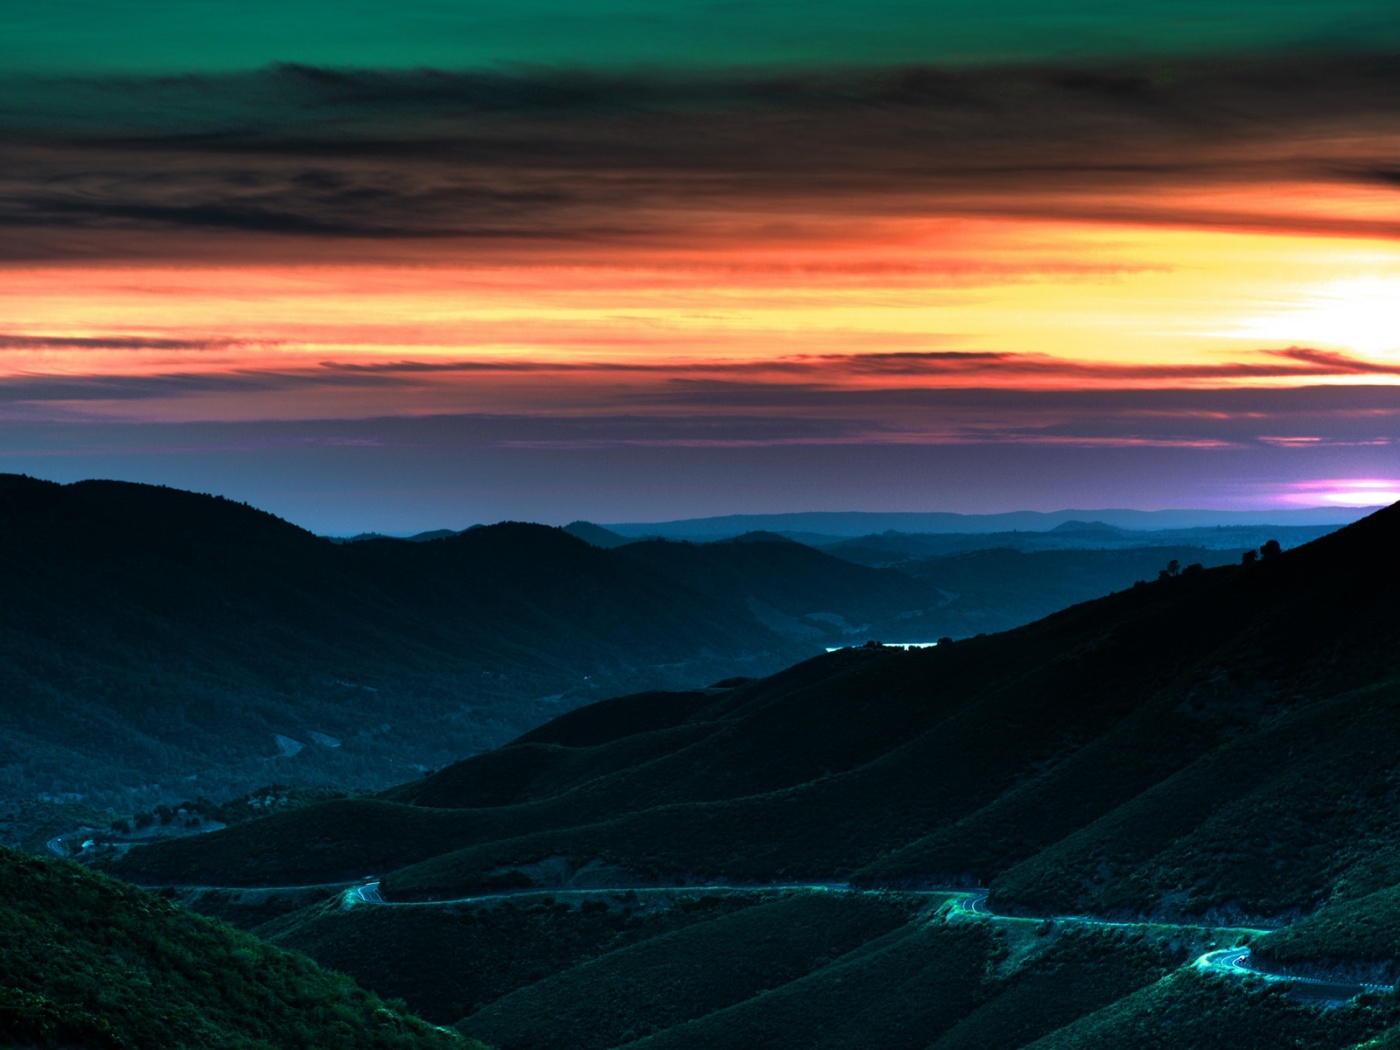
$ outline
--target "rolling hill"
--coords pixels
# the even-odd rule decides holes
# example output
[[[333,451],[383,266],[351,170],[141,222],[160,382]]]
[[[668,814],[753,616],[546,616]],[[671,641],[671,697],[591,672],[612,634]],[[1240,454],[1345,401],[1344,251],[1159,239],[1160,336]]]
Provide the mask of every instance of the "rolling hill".
[[[843,625],[897,617],[937,600],[927,588],[897,573],[860,567],[784,542],[781,568],[746,582],[725,550],[674,545],[645,557],[599,550],[555,528],[507,523],[420,542],[380,539],[336,544],[245,505],[177,490],[112,482],[60,485],[9,474],[0,478],[0,798],[81,802],[126,812],[159,802],[237,794],[261,784],[331,782],[347,788],[376,788],[511,738],[558,712],[602,696],[649,687],[675,687],[771,671],[847,638]]]
[[[1256,564],[1191,571],[1078,606],[1019,630],[920,651],[867,647],[843,650],[731,689],[622,698],[578,710],[499,749],[369,799],[337,801],[201,838],[132,851],[123,870],[158,880],[199,867],[199,882],[320,881],[401,860],[385,892],[410,897],[475,888],[553,857],[602,860],[641,881],[678,877],[839,878],[893,885],[989,879],[995,903],[1187,914],[1222,908],[1265,917],[1312,908],[1345,877],[1353,893],[1388,877],[1393,863],[1375,841],[1400,799],[1391,795],[1390,691],[1400,666],[1399,625],[1388,611],[1388,579],[1397,567],[1396,510],[1388,510],[1312,544]],[[1249,837],[1287,859],[1279,873],[1232,863],[1231,834],[1247,825]],[[320,829],[362,822],[380,829],[375,846]],[[301,848],[324,838],[324,851]],[[1276,814],[1261,796],[1280,799]]]
[[[858,511],[739,514],[649,523],[602,523],[609,532],[628,537],[661,537],[690,540],[717,540],[759,530],[783,533],[853,538],[891,531],[906,534],[1043,532],[1068,522],[1098,521],[1113,527],[1134,530],[1163,530],[1226,526],[1292,525],[1336,527],[1353,521],[1367,513],[1367,509],[1344,507],[1313,507],[1263,511],[1094,509],[1068,509],[1050,512],[1023,511],[983,514],[965,514],[946,512],[874,512]]]
[[[810,660],[770,677],[692,693],[627,696],[573,711],[503,747],[369,798],[338,800],[193,839],[132,850],[111,869],[138,882],[252,886],[357,879],[375,871],[386,906],[346,910],[340,903],[285,915],[262,931],[375,983],[392,963],[396,993],[440,1020],[461,1008],[463,1030],[503,1046],[592,1046],[585,1033],[603,1024],[611,1044],[644,1047],[771,1046],[1034,1047],[1291,1045],[1342,1048],[1395,1037],[1396,1005],[1383,997],[1324,1012],[1288,997],[1286,986],[1229,982],[1182,966],[1240,926],[1285,927],[1254,946],[1259,965],[1383,975],[1395,954],[1400,872],[1400,625],[1391,596],[1400,571],[1400,506],[1294,550],[1250,564],[1189,571],[1066,610],[1019,630],[919,651],[865,646]],[[685,925],[656,925],[623,898],[598,905],[633,931],[618,941],[594,931],[574,956],[546,961],[536,948],[599,922],[581,887],[697,887],[707,884],[849,884],[914,916],[899,924],[856,917],[854,940],[817,952],[801,938],[806,922],[783,922],[782,972],[750,984],[724,970],[725,952],[776,936],[762,901]],[[561,896],[510,917],[517,947],[538,964],[464,1002],[419,997],[431,953],[386,949],[421,914],[459,914],[487,944],[511,904],[438,902],[532,889]],[[1027,921],[976,926],[930,903],[927,887],[981,884],[995,913]],[[714,980],[677,984],[644,943],[653,935]],[[1066,917],[1086,914],[1157,925],[1097,931]],[[580,1019],[547,1035],[538,1018],[544,1009]],[[400,943],[431,943],[421,928]]]

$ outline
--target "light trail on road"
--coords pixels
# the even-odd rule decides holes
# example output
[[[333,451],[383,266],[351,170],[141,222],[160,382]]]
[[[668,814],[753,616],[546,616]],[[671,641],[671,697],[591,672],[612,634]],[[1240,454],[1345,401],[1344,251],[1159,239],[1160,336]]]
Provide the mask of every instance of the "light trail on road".
[[[688,894],[791,892],[837,893],[851,895],[882,895],[892,893],[949,898],[947,909],[940,909],[940,914],[1000,923],[1061,923],[1102,928],[1177,930],[1223,937],[1264,935],[1268,929],[1100,919],[1088,916],[1019,916],[994,913],[988,908],[989,890],[952,889],[892,890],[856,887],[843,883],[816,883],[626,887],[600,887],[581,889],[558,889],[536,888],[429,901],[391,901],[381,896],[379,879],[345,890],[341,903],[346,909],[361,905],[397,907],[445,907],[457,905],[490,905],[532,898],[579,898],[623,895],[678,896]],[[1196,970],[1234,979],[1256,978],[1268,981],[1304,985],[1319,991],[1330,989],[1336,991],[1341,1001],[1366,992],[1387,993],[1395,991],[1395,985],[1340,981],[1263,971],[1249,966],[1250,948],[1238,946],[1225,949],[1214,949],[1198,957],[1191,965]]]

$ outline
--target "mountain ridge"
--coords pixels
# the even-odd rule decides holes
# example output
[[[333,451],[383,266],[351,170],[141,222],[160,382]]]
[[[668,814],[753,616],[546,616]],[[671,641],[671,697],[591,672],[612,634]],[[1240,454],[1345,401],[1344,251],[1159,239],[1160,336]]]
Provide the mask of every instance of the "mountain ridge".
[[[698,1050],[756,1044],[790,1050],[879,1045],[895,1050],[1102,1050],[1127,1043],[1166,1050],[1263,1045],[1325,1050],[1393,1045],[1400,1039],[1400,1007],[1384,990],[1356,995],[1359,980],[1389,980],[1400,927],[1400,729],[1400,627],[1391,596],[1400,571],[1400,504],[1308,545],[1229,566],[1186,569],[1007,632],[917,650],[863,645],[807,660],[769,677],[683,693],[639,694],[577,709],[498,749],[365,799],[321,804],[194,839],[136,848],[110,866],[125,877],[152,883],[185,877],[211,885],[288,884],[337,870],[354,882],[373,870],[376,905],[346,906],[355,893],[259,927],[269,936],[401,994],[431,1017],[510,1049]],[[910,907],[910,888],[984,884],[996,923],[967,908],[914,907],[904,925],[860,911],[867,900]],[[461,943],[487,958],[519,960],[445,986],[426,959],[462,960]],[[1246,971],[1205,963],[1248,951],[1259,967],[1318,975],[1313,985],[1242,978]],[[749,943],[773,965],[753,976],[731,960]]]
[[[665,875],[942,881],[968,875],[991,879],[995,900],[1042,900],[1024,865],[1186,770],[1243,734],[1263,747],[1332,702],[1400,671],[1388,644],[1396,627],[1373,614],[1396,559],[1400,509],[1391,509],[1307,547],[1250,565],[1190,572],[1066,610],[1026,628],[925,651],[854,649],[815,659],[758,682],[681,697],[632,698],[574,712],[561,727],[546,726],[490,757],[471,760],[387,794],[384,800],[435,799],[416,819],[445,828],[434,840],[440,855],[385,877],[385,894],[432,894],[491,884],[492,875],[560,856],[597,858],[646,879]],[[224,836],[267,835],[267,825],[133,851],[118,870],[154,877],[153,858],[206,855]],[[485,808],[436,789],[450,777],[461,788],[515,754],[522,779]],[[1255,895],[1255,913],[1304,906],[1313,873],[1281,899]],[[1330,648],[1320,663],[1315,654],[1318,626],[1296,611],[1313,605],[1327,610]],[[628,704],[668,709],[669,715],[629,730]],[[1179,905],[1185,912],[1229,903],[1208,895]],[[1163,901],[1141,885],[1135,906],[1150,911]],[[287,842],[314,811],[287,816]],[[983,772],[964,776],[971,749]],[[240,846],[231,853],[245,862],[251,851]],[[1302,688],[1327,691],[1308,699]]]
[[[1056,511],[1017,511],[997,513],[817,511],[726,515],[668,521],[603,523],[601,527],[624,536],[699,540],[720,538],[758,531],[855,537],[888,531],[912,533],[985,533],[1008,531],[1048,531],[1068,521],[1097,522],[1120,528],[1143,530],[1199,527],[1217,525],[1338,525],[1352,522],[1380,508],[1314,507],[1262,511],[1195,509],[1142,510],[1123,508],[1068,508]]]
[[[652,686],[680,686],[776,669],[844,636],[839,621],[804,620],[805,613],[841,609],[860,596],[862,611],[892,616],[933,600],[912,581],[888,570],[864,568],[794,545],[792,573],[809,579],[770,578],[771,587],[694,590],[655,556],[649,566],[546,526],[507,522],[421,543],[379,538],[339,545],[235,501],[161,487],[94,481],[65,486],[11,474],[0,478],[0,725],[0,796],[85,796],[90,803],[122,806],[242,792],[260,784],[338,782],[348,787],[375,786],[508,739],[561,709],[605,694]],[[776,610],[768,620],[801,630],[771,631],[749,606],[749,593]]]

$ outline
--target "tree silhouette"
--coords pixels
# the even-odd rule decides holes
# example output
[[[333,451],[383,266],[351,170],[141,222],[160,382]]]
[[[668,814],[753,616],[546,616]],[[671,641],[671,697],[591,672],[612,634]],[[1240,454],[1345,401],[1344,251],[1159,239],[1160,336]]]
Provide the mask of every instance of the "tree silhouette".
[[[1277,556],[1282,553],[1282,549],[1278,540],[1274,539],[1270,539],[1263,544],[1260,548],[1260,553],[1261,557],[1267,560]]]

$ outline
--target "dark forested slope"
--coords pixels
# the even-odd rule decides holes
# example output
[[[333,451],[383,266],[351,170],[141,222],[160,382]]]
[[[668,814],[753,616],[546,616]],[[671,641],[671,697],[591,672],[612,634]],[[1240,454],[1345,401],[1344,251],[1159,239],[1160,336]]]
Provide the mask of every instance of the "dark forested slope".
[[[1400,626],[1389,597],[1400,568],[1400,510],[1391,509],[1309,545],[1255,564],[1189,572],[1068,610],[1020,630],[922,651],[858,649],[839,652],[728,690],[620,699],[575,712],[507,746],[369,800],[315,807],[190,841],[132,851],[121,869],[141,879],[214,882],[309,881],[399,859],[384,892],[406,896],[445,894],[527,876],[547,881],[590,861],[611,865],[634,880],[822,878],[906,885],[961,879],[989,881],[1000,906],[1201,914],[1213,908],[1263,916],[1310,909],[1336,892],[1357,893],[1400,880],[1400,852],[1386,830],[1400,820],[1400,742],[1393,699],[1400,662]],[[349,829],[359,811],[399,845],[317,830],[334,824]]]
[[[180,1050],[195,1046],[211,1050],[279,1046],[397,1050],[479,1046],[450,1032],[437,1029],[364,991],[344,976],[322,970],[309,960],[68,863],[28,857],[0,848],[0,1044],[16,1047],[122,1050]]]
[[[510,738],[563,708],[631,688],[705,683],[728,675],[769,671],[843,639],[842,622],[900,615],[929,599],[927,589],[894,572],[857,567],[803,547],[778,570],[745,586],[727,567],[725,587],[691,587],[705,552],[668,544],[684,568],[597,549],[557,529],[521,524],[494,525],[427,542],[376,540],[337,545],[240,503],[176,490],[110,481],[63,486],[7,474],[0,478],[0,796],[77,797],[111,806],[237,792],[262,783],[328,780],[346,787],[378,786]]]
[[[724,689],[629,696],[575,710],[501,748],[367,799],[338,800],[194,839],[134,850],[113,868],[143,882],[272,885],[379,874],[384,905],[327,904],[284,916],[263,931],[404,997],[417,1008],[505,1048],[889,1047],[893,1049],[1291,1046],[1324,1049],[1394,1045],[1400,1008],[1388,992],[1325,1010],[1276,986],[1191,969],[1201,952],[1250,942],[1258,965],[1351,980],[1394,980],[1400,948],[1400,624],[1392,598],[1400,571],[1400,506],[1304,547],[1250,564],[1191,571],[1067,610],[1017,631],[920,650],[851,648]],[[989,885],[995,922],[909,890],[960,883]],[[491,962],[463,982],[443,981],[439,959],[469,967],[462,945]],[[799,884],[738,897],[702,884]],[[1126,929],[1084,923],[1093,915],[1153,922]],[[1264,938],[1236,926],[1285,925]],[[462,899],[536,888],[535,896]]]

